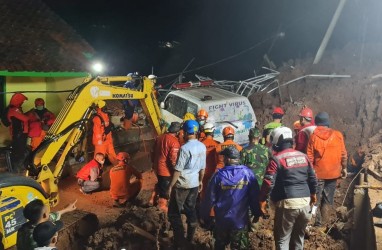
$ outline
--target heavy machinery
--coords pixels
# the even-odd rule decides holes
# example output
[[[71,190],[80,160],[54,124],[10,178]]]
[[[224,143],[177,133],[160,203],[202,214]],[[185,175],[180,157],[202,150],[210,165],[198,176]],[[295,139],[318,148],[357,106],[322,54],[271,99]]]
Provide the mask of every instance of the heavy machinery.
[[[5,248],[15,245],[17,232],[18,228],[25,222],[22,211],[24,206],[29,202],[36,198],[41,199],[47,204],[53,207],[59,203],[58,181],[63,171],[63,168],[66,157],[70,151],[83,137],[87,122],[91,119],[98,102],[102,100],[121,100],[132,99],[139,100],[153,130],[156,135],[160,135],[163,131],[163,127],[161,124],[161,115],[155,94],[154,82],[146,77],[142,77],[142,82],[137,89],[131,89],[120,87],[124,82],[132,80],[130,76],[124,77],[115,76],[117,77],[101,77],[85,79],[84,83],[75,88],[68,97],[56,120],[49,130],[44,140],[38,148],[30,154],[26,163],[27,173],[27,177],[8,174],[0,175],[0,232],[2,235],[2,242]]]

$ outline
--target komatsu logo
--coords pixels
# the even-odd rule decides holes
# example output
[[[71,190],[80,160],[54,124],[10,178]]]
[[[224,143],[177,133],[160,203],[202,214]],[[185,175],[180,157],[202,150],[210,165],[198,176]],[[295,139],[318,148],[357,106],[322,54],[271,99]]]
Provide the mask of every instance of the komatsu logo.
[[[120,99],[125,98],[133,98],[133,94],[114,94],[113,93],[112,98]]]

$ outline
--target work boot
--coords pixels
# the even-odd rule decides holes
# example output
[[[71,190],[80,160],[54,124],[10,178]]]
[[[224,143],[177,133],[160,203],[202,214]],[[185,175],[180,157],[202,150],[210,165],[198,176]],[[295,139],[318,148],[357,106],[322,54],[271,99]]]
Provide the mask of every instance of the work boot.
[[[174,229],[173,231],[174,235],[174,248],[177,249],[184,249],[185,247],[185,241],[184,234],[184,230],[178,230]]]
[[[163,198],[159,198],[158,203],[158,208],[166,214],[167,214],[168,210],[168,203],[167,199]]]

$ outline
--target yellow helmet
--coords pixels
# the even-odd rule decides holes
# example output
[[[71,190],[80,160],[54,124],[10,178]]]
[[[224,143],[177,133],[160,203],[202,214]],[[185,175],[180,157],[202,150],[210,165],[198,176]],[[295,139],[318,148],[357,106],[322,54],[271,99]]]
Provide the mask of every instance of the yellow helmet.
[[[183,120],[183,121],[192,120],[196,120],[195,116],[191,113],[188,112],[184,115]]]

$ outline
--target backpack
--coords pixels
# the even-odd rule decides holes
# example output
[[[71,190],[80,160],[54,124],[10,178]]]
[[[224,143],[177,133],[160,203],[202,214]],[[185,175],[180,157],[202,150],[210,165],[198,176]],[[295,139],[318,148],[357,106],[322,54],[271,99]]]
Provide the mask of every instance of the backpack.
[[[9,127],[11,124],[11,123],[8,119],[9,106],[7,106],[3,111],[1,114],[0,118],[2,123],[5,127]]]

